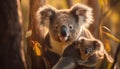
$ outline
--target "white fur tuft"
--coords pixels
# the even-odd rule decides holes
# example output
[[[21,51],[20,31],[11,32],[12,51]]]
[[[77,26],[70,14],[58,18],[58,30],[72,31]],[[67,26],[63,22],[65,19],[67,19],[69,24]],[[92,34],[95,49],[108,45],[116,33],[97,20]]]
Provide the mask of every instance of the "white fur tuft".
[[[86,10],[86,19],[84,20],[86,20],[84,24],[81,25],[85,25],[85,27],[89,27],[90,24],[93,23],[93,17],[92,8],[91,8],[88,6],[83,4],[77,3],[79,4],[75,4],[71,9],[72,11],[74,8],[78,8]]]
[[[48,29],[48,23],[49,25],[48,21],[49,23],[49,19],[48,19],[51,14],[52,16],[52,11],[56,11],[56,8],[53,7],[49,5],[45,5],[45,6],[39,8],[39,9],[36,14],[37,15],[37,19],[39,23],[44,25],[47,26]],[[45,19],[40,18],[43,16],[41,16],[41,12],[46,12],[46,13],[48,16],[47,15]],[[42,19],[44,22],[45,23],[41,23]],[[49,11],[48,12],[48,10],[49,10]]]

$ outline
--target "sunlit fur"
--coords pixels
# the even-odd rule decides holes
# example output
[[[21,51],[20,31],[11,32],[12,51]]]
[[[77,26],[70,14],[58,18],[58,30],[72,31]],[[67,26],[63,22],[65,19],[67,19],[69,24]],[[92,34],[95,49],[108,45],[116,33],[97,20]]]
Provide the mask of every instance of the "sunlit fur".
[[[48,34],[50,35],[50,43],[52,47],[50,50],[60,55],[62,55],[63,52],[66,47],[79,37],[81,33],[80,30],[81,32],[81,27],[83,26],[87,28],[92,23],[93,19],[92,12],[92,8],[89,7],[83,4],[78,3],[80,4],[75,4],[74,6],[69,9],[64,9],[58,10],[55,8],[49,5],[46,5],[42,7],[40,7],[39,11],[38,9],[36,16],[37,14],[37,19],[39,23],[41,29],[42,28],[47,28],[47,32],[46,30],[44,37],[45,36]],[[58,40],[59,34],[59,30],[58,33],[55,33],[51,31],[55,29],[53,29],[54,27],[54,23],[50,23],[55,21],[50,21],[52,20],[50,19],[54,17],[52,16],[54,16],[58,17],[55,15],[61,14],[63,14],[61,13],[68,15],[68,19],[69,19],[69,15],[71,19],[69,20],[72,20],[72,18],[74,23],[75,21],[79,23],[74,24],[72,23],[73,26],[75,26],[74,29],[76,33],[73,33],[69,31],[68,33],[69,35],[69,41],[65,42],[61,42]],[[66,20],[64,19],[64,21],[60,21],[61,23],[61,24],[66,23],[65,25],[66,25],[67,28],[67,24],[69,24],[71,22],[73,21],[68,22],[68,23],[67,22],[67,18]],[[85,10],[85,12],[82,12],[86,14],[84,15],[79,15],[80,11],[79,13],[79,9]],[[60,18],[61,19],[63,19],[64,17],[64,16]],[[78,20],[78,21],[75,20],[79,19]],[[56,19],[52,19],[53,20],[54,20]],[[52,35],[55,34],[57,35]]]
[[[93,24],[93,17],[92,8],[88,7],[89,6],[82,4],[78,3],[74,5],[71,9],[72,10],[77,8],[81,8],[86,10],[86,16],[85,14],[86,18],[86,22],[84,22],[84,25],[87,27],[89,27],[92,22]],[[76,14],[77,14],[77,13],[76,12]],[[80,17],[80,16],[79,15],[79,17]]]
[[[112,63],[113,63],[113,59],[106,51],[102,42],[99,40],[95,38],[89,38],[91,39],[84,37],[80,37],[80,39],[78,40],[84,39],[86,41],[94,41],[98,42],[99,46],[100,45],[99,49],[95,51],[96,56],[100,59],[103,59],[105,55],[107,59],[107,60]],[[91,34],[91,36],[92,36],[92,35]]]
[[[80,37],[78,40],[74,41],[74,43],[67,47],[64,51],[62,56],[55,66],[54,65],[52,69],[69,69],[67,68],[71,69],[75,69],[80,67],[78,66],[92,67],[96,67],[96,66],[100,60],[104,58],[105,56],[109,62],[113,63],[113,59],[106,51],[101,41],[97,39],[93,38],[89,38],[91,39],[84,37]],[[85,48],[91,48],[91,47],[95,49],[91,49],[93,50],[88,53],[90,54],[83,53],[81,52],[85,52]],[[95,45],[96,48],[94,48],[94,45]],[[94,42],[95,40],[95,44],[92,43],[94,43]]]

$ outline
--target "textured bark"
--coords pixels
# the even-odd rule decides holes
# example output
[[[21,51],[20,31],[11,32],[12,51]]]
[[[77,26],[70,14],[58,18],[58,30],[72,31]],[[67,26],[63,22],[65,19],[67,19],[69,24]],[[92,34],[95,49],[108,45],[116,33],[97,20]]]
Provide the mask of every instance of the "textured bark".
[[[66,2],[69,9],[73,4],[72,0],[66,0]]]
[[[30,8],[29,19],[29,23],[28,30],[32,30],[32,36],[31,36],[33,40],[43,41],[43,36],[41,32],[43,31],[39,29],[39,24],[36,17],[36,13],[37,11],[40,7],[41,6],[45,5],[45,0],[30,0]]]
[[[39,24],[36,18],[36,13],[39,8],[40,7],[44,5],[45,5],[45,0],[30,0],[30,8],[29,19],[29,23],[28,30],[32,30],[32,34],[28,39],[28,53],[30,57],[29,56],[30,60],[29,58],[28,63],[29,65],[27,66],[31,69],[45,69],[44,63],[41,56],[37,56],[34,52],[33,49],[33,45],[31,43],[32,39],[34,41],[38,41],[42,46],[44,38],[44,37],[43,33],[44,35],[43,31],[44,33],[44,29],[40,28],[39,25]],[[31,59],[31,65],[30,63],[29,59],[30,61]]]
[[[17,6],[19,6],[18,2],[20,1],[18,0],[1,0],[0,3],[0,10],[1,8],[0,13],[0,69],[25,69],[25,68],[22,58],[23,56],[21,54],[21,27],[19,17],[20,8]]]

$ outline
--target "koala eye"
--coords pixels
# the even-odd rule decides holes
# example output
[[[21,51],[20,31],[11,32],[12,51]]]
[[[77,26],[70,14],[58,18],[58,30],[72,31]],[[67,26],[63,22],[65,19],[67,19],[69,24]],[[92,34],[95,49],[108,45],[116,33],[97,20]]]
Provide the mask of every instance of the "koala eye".
[[[87,55],[91,53],[93,49],[91,48],[85,48],[85,54],[87,54]]]
[[[87,48],[85,48],[85,54],[88,54],[89,52]]]
[[[71,25],[69,25],[69,29],[72,30],[73,28],[73,26]]]

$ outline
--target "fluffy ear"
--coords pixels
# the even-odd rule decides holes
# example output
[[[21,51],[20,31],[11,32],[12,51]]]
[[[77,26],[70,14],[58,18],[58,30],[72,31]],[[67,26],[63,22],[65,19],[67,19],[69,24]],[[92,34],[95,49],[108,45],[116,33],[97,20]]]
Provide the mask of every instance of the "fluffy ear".
[[[80,24],[82,25],[89,26],[92,22],[93,21],[92,8],[88,7],[87,5],[81,4],[76,4],[71,8],[70,12],[75,15],[78,19]]]
[[[39,10],[37,12],[37,18],[40,24],[46,25],[47,24],[48,25],[49,24],[52,17],[55,13],[55,9],[56,10],[54,7],[47,5],[44,6],[39,8]]]

